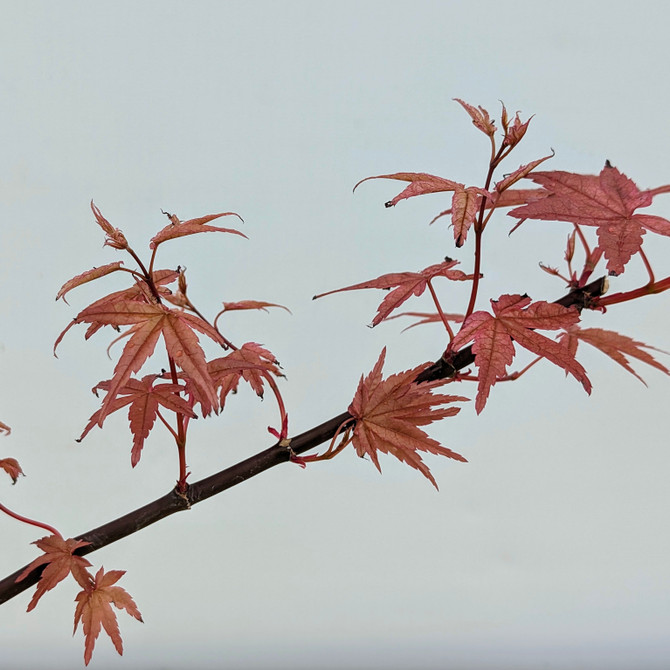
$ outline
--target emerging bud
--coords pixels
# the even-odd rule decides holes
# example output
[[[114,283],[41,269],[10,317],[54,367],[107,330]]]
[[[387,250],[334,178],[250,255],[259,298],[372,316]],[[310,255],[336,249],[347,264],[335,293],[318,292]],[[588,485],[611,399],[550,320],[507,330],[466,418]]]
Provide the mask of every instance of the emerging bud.
[[[507,124],[505,128],[505,136],[502,144],[505,146],[513,147],[520,142],[526,132],[532,116],[524,123],[522,123],[519,116],[519,112],[518,111],[511,125]]]
[[[121,250],[128,248],[128,244],[126,239],[121,230],[113,227],[110,223],[101,213],[95,204],[91,200],[91,207],[97,222],[106,234],[104,246],[110,246],[113,248]]]

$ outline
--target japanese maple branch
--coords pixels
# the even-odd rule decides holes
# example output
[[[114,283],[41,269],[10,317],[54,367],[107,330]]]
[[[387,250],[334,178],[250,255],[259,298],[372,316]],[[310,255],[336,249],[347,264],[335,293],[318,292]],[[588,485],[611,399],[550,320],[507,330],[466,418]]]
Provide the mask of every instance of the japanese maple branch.
[[[86,555],[143,529],[164,518],[220,493],[253,477],[275,466],[290,461],[291,457],[308,451],[332,439],[334,435],[353,419],[347,411],[291,439],[288,444],[285,440],[228,468],[190,485],[181,493],[175,489],[160,498],[117,519],[80,535],[75,538],[91,543],[75,552],[80,555]],[[417,382],[453,377],[457,371],[474,363],[474,355],[470,346],[456,353],[449,361],[441,358],[417,377]],[[26,565],[0,581],[0,604],[4,603],[33,585],[38,581],[44,566],[38,567],[17,584],[15,580],[25,570]],[[603,293],[606,279],[603,277],[580,289],[575,289],[555,302],[564,306],[574,305],[581,309],[592,305],[595,299]]]

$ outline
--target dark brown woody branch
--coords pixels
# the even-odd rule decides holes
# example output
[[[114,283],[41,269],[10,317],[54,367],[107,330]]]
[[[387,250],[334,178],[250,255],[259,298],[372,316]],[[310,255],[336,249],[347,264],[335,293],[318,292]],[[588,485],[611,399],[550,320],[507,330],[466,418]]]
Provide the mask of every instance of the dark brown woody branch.
[[[277,444],[230,467],[190,485],[182,495],[174,489],[162,497],[115,520],[80,535],[75,538],[91,543],[77,550],[76,554],[85,555],[130,535],[174,513],[188,509],[193,505],[247,480],[276,465],[289,461],[292,454],[297,455],[306,452],[331,439],[343,423],[353,419],[347,411],[291,439],[290,446]],[[442,358],[434,363],[417,378],[418,382],[451,377],[458,371],[472,364],[475,358],[470,346],[447,359]],[[607,280],[603,277],[580,289],[576,289],[554,302],[566,306],[574,305],[580,310],[590,306],[594,298],[604,293]],[[38,567],[17,584],[16,579],[26,566],[0,581],[0,605],[32,586],[38,581],[45,566]]]

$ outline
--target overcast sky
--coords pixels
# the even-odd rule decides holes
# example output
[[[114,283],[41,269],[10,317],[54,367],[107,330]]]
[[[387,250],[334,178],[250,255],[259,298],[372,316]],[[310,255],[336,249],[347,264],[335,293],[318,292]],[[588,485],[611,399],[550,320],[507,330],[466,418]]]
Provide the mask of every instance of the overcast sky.
[[[498,113],[500,101],[534,120],[509,169],[556,150],[549,168],[597,174],[607,158],[644,189],[669,182],[668,4],[664,2],[252,2],[43,2],[3,0],[0,30],[0,305],[0,418],[14,429],[0,444],[0,456],[16,456],[28,475],[14,487],[0,479],[0,500],[20,512],[42,519],[72,537],[167,493],[176,478],[176,455],[165,433],[150,437],[138,468],[130,469],[131,435],[121,412],[78,444],[74,441],[98,405],[89,388],[112,373],[104,331],[85,342],[83,328],[71,330],[54,359],[52,342],[74,315],[103,292],[121,289],[123,278],[109,277],[69,294],[70,306],[53,300],[63,282],[82,271],[121,258],[103,243],[88,206],[91,198],[139,251],[166,221],[161,208],[186,219],[220,211],[238,211],[249,239],[213,234],[164,245],[163,267],[187,266],[191,298],[211,317],[225,300],[257,299],[286,305],[293,313],[232,314],[224,324],[231,340],[261,342],[278,356],[288,377],[282,384],[294,435],[344,411],[385,345],[389,374],[440,356],[445,338],[437,325],[402,333],[398,320],[368,329],[381,295],[375,291],[345,293],[312,302],[312,295],[392,272],[421,269],[449,255],[469,266],[472,248],[455,249],[447,221],[426,224],[450,203],[444,194],[409,200],[388,211],[382,205],[400,190],[398,182],[370,182],[351,192],[362,177],[400,171],[422,171],[480,186],[487,168],[488,144],[453,98],[458,97]],[[122,581],[143,613],[145,625],[119,613],[126,654],[118,658],[108,638],[99,639],[92,668],[358,669],[667,668],[670,657],[669,380],[658,371],[639,368],[647,387],[596,351],[581,357],[594,385],[591,397],[553,365],[538,366],[516,383],[496,385],[481,417],[470,406],[432,429],[431,435],[468,458],[468,464],[427,457],[440,493],[415,471],[382,457],[383,476],[349,449],[331,462],[278,468],[92,555],[96,568],[128,570]],[[25,614],[29,592],[0,607],[0,666],[15,668],[75,668],[83,665],[83,638],[71,638],[75,582],[47,594],[33,613]],[[564,293],[561,282],[540,272],[536,263],[560,264],[569,225],[529,222],[508,239],[510,219],[501,214],[488,242],[481,306],[502,293],[516,292],[551,301]],[[243,388],[220,418],[193,423],[188,460],[194,481],[269,446],[276,409]],[[670,351],[670,295],[660,295],[586,316],[587,325],[609,328]],[[39,531],[1,517],[0,577],[34,559]],[[659,276],[667,275],[668,240],[646,242]],[[462,312],[464,293],[448,286],[444,308]],[[638,266],[612,285],[618,291],[645,279]],[[670,201],[659,200],[653,211],[670,218]],[[431,309],[426,295],[407,308]]]

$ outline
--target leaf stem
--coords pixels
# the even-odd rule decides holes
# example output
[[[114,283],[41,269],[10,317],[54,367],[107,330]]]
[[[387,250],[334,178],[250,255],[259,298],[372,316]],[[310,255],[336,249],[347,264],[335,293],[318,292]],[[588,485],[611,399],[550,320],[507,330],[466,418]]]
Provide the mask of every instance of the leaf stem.
[[[152,277],[152,274],[148,271],[139,257],[131,247],[127,247],[126,251],[129,253],[138,265],[143,274],[143,278],[157,302],[160,304],[162,302],[159,294]],[[151,263],[153,264],[155,253],[155,248],[152,254]]]
[[[652,189],[650,189],[646,192],[649,193],[653,197],[657,195],[666,193],[670,193],[670,185],[666,185]]]
[[[640,255],[647,271],[649,276],[649,285],[653,285],[655,282],[655,278],[653,270],[649,261],[646,255],[640,247],[638,252]]]
[[[430,279],[427,280],[427,285],[437,309],[437,311],[449,335],[449,341],[453,340],[454,334],[442,309],[442,308]]]
[[[21,522],[41,528],[48,531],[52,534],[62,538],[60,532],[48,524],[22,516],[15,512],[14,512],[1,503],[0,504],[0,510],[9,516]]]
[[[273,393],[277,402],[280,414],[280,435],[279,440],[280,442],[287,437],[288,425],[288,416],[282,396],[275,381],[269,372],[261,371],[261,375],[265,378]]]
[[[177,492],[184,493],[187,487],[186,479],[188,475],[187,468],[185,451],[186,443],[186,437],[185,416],[180,413],[176,413],[177,423],[177,429],[176,442],[178,451],[179,469],[179,477],[177,481]],[[178,375],[175,362],[172,356],[168,354],[168,358],[172,382],[178,384]]]
[[[474,252],[475,258],[473,274],[474,275],[470,298],[466,312],[464,316],[464,322],[473,312],[477,296],[481,272],[481,238],[485,225],[484,216],[486,208],[487,197],[482,197],[482,200],[477,220],[475,224],[475,248]],[[501,146],[497,153],[491,159],[484,186],[484,190],[488,191],[491,183],[494,172],[498,165],[510,152],[511,148],[505,153],[505,146]],[[490,220],[490,215],[486,220]]]
[[[156,412],[158,417],[169,431],[171,433],[175,440],[177,443],[179,439],[177,433],[161,413],[159,409]]]
[[[660,293],[670,289],[670,276],[661,280],[651,283],[630,291],[617,293],[606,297],[599,298],[595,303],[594,309],[603,308],[649,295]]]

